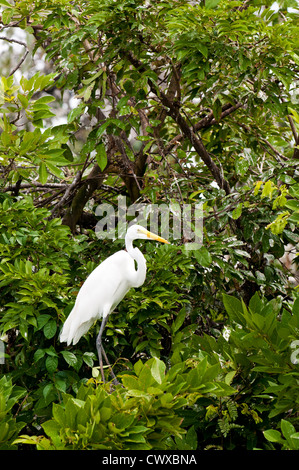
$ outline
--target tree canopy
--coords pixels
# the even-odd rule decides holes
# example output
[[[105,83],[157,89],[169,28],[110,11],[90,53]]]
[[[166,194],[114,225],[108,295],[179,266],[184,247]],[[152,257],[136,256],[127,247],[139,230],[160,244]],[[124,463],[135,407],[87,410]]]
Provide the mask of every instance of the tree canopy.
[[[2,72],[0,87],[0,328],[6,356],[0,362],[0,448],[75,449],[299,449],[297,348],[299,343],[298,255],[299,188],[298,177],[299,149],[299,33],[297,0],[248,0],[156,1],[148,0],[30,1],[0,0],[0,61]],[[100,262],[124,246],[121,237],[99,239],[96,230],[101,215],[98,210],[102,203],[115,209],[115,226],[119,223],[118,203],[121,196],[131,206],[169,208],[171,246],[141,245],[149,267],[144,287],[130,292],[109,319],[105,335],[105,347],[123,387],[114,389],[100,381],[95,345],[99,323],[74,347],[66,347],[58,342],[60,328],[72,308],[81,283]],[[190,230],[175,237],[176,218],[190,207]],[[196,204],[202,208],[202,246],[189,244],[197,228]]]

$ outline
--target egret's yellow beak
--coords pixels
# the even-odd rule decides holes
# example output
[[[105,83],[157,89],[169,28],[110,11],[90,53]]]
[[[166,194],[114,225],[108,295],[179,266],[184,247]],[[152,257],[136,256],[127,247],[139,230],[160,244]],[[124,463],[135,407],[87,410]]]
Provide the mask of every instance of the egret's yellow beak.
[[[149,238],[153,240],[155,240],[163,243],[170,244],[167,240],[145,229],[144,229],[143,233]]]

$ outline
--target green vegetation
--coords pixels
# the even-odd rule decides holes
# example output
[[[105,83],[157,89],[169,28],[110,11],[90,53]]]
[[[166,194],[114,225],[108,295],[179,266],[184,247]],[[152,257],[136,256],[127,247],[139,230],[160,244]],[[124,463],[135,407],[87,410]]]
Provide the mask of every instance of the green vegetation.
[[[299,142],[299,34],[297,1],[287,0],[277,2],[252,0],[242,1],[208,0],[199,2],[126,0],[30,1],[0,0],[1,59],[0,114],[0,335],[5,355],[0,357],[0,449],[55,449],[176,450],[299,449],[299,327],[298,254],[299,189],[298,176]],[[170,226],[170,245],[136,242],[147,259],[147,279],[141,288],[131,290],[108,320],[104,335],[105,349],[121,386],[101,382],[95,344],[100,321],[73,347],[59,343],[59,332],[87,275],[103,260],[123,246],[123,239],[97,239],[98,205],[106,202],[117,210],[118,195],[126,196],[127,205],[135,203],[165,205],[182,212],[184,205],[203,204],[203,245],[199,248],[188,243],[194,240],[174,237],[173,214]],[[197,225],[192,211],[191,232]],[[17,44],[20,48],[15,56],[10,52]]]

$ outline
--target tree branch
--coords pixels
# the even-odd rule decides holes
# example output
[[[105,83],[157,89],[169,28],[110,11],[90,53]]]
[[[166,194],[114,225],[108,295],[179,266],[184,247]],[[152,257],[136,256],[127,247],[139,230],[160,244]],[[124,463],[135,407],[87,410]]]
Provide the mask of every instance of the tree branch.
[[[213,112],[210,112],[210,113],[194,125],[194,130],[197,131],[202,130],[200,129],[205,129],[217,123],[217,122],[214,117]],[[220,121],[237,110],[243,106],[242,102],[235,105],[227,104],[223,106],[221,116],[219,121]],[[166,147],[166,151],[169,152],[181,141],[184,139],[184,135],[180,134],[179,134],[173,138]]]
[[[64,195],[63,196],[60,200],[54,207],[51,212],[52,212],[52,217],[59,209],[59,208],[63,206],[63,205],[67,200],[71,192],[79,183],[81,179],[81,171],[78,171],[73,181],[67,188]]]
[[[62,220],[63,224],[68,225],[73,233],[74,233],[76,229],[76,225],[83,211],[84,207],[87,202],[91,197],[93,193],[99,186],[102,182],[105,176],[101,171],[98,165],[95,165],[79,190],[75,195],[70,206],[64,215]],[[79,184],[77,180],[76,185]],[[76,179],[77,178],[78,174],[77,172]],[[75,187],[75,184],[72,186]]]
[[[157,90],[157,88],[150,78],[148,78],[148,83],[151,90],[158,98],[166,110],[167,114],[173,118],[178,125],[185,137],[189,140],[192,145],[215,179],[220,188],[225,190],[226,194],[230,194],[230,187],[227,181],[222,177],[221,172],[210,156],[203,144],[200,137],[196,136],[194,127],[190,127],[185,119],[180,112],[180,107],[178,103],[174,102],[161,90]],[[146,69],[140,61],[134,57],[132,53],[124,51],[124,53],[135,68],[141,72],[146,72]]]

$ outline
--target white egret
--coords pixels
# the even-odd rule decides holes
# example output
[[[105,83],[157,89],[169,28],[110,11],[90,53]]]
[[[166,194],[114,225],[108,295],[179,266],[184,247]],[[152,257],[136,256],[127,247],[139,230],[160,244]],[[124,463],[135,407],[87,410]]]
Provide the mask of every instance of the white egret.
[[[150,232],[143,227],[138,225],[134,225],[128,228],[125,238],[125,244],[126,250],[119,251],[110,256],[92,271],[80,289],[74,306],[66,321],[60,334],[60,341],[75,345],[80,339],[90,328],[96,320],[102,319],[100,330],[96,341],[96,345],[98,354],[102,380],[105,381],[103,367],[102,354],[108,366],[110,367],[107,357],[102,344],[102,335],[109,315],[113,311],[129,290],[133,287],[140,287],[144,283],[146,276],[146,261],[142,253],[137,247],[133,248],[133,241],[136,239],[150,239],[165,243],[169,243],[168,241]],[[114,381],[117,383],[115,376],[110,368]],[[135,267],[135,260],[137,263],[137,270]]]

